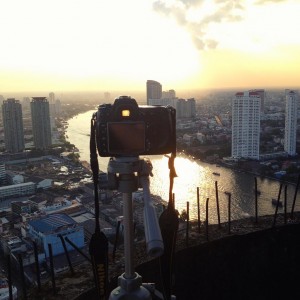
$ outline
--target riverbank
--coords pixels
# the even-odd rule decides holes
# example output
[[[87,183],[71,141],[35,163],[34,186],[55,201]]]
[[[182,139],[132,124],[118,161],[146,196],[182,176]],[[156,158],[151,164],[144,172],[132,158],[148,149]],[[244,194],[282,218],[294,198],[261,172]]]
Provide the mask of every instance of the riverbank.
[[[292,184],[296,184],[299,180],[300,164],[300,156],[290,157],[283,157],[271,158],[267,160],[258,160],[260,161],[242,159],[236,162],[227,162],[217,155],[211,155],[203,158],[203,155],[199,155],[199,151],[195,150],[195,146],[192,151],[187,147],[181,150],[194,160],[198,160],[207,163],[219,165],[232,169],[238,172],[242,172],[263,178],[268,178],[273,180],[280,181]],[[217,147],[214,144],[213,147]]]

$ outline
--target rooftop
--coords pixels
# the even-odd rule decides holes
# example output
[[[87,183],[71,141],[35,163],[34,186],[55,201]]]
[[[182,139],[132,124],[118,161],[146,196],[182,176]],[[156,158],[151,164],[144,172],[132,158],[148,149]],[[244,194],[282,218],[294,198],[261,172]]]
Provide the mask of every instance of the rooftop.
[[[71,226],[75,224],[77,224],[72,218],[65,214],[51,214],[41,219],[29,221],[29,225],[33,227],[36,230],[43,233],[54,231],[62,227],[67,226]]]

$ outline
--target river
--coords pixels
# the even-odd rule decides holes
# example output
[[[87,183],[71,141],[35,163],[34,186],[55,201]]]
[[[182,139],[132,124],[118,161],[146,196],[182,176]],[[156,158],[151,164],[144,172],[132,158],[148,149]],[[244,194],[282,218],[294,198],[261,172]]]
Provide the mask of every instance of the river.
[[[255,201],[254,191],[255,183],[253,175],[236,171],[229,168],[222,167],[194,160],[184,155],[179,154],[175,160],[175,166],[178,177],[175,178],[174,183],[175,203],[176,209],[180,212],[187,207],[187,201],[189,201],[191,220],[197,218],[197,187],[199,187],[201,220],[205,219],[205,207],[206,199],[209,198],[209,223],[217,223],[216,202],[216,197],[215,186],[217,183],[218,189],[221,222],[227,221],[228,201],[228,197],[225,193],[226,191],[231,193],[231,215],[232,219],[238,219],[255,215]],[[68,121],[68,127],[66,132],[67,140],[78,148],[80,155],[80,161],[90,161],[89,144],[90,122],[92,115],[96,110],[87,112],[77,115]],[[153,167],[153,177],[150,178],[150,189],[152,194],[160,196],[164,200],[168,201],[169,179],[168,158],[161,156],[150,156]],[[274,214],[275,208],[271,202],[272,197],[277,199],[280,186],[278,181],[270,179],[257,178],[258,188],[260,192],[258,199],[258,215]],[[288,184],[287,191],[288,213],[291,208],[295,191],[295,185]],[[99,165],[101,170],[106,172],[107,168],[108,158],[103,158],[98,156]],[[300,197],[298,192],[295,210],[300,210]],[[281,195],[282,202],[284,198],[284,186]],[[219,173],[221,175],[214,175],[213,172]],[[279,212],[284,211],[280,207]]]

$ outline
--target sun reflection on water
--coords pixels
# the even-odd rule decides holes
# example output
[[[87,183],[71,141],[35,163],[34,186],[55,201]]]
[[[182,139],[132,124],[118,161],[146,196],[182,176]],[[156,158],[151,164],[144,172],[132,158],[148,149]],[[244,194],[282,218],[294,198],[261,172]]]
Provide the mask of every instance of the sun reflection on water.
[[[197,199],[197,183],[203,187],[208,187],[212,184],[206,181],[206,176],[207,171],[204,166],[199,165],[196,161],[192,161],[185,157],[178,156],[175,160],[175,166],[176,172],[178,176],[174,180],[174,184],[173,191],[175,194],[175,205],[179,212],[186,208],[186,201],[192,202],[192,205],[196,203]],[[156,158],[151,160],[153,165],[153,178],[151,178],[151,193],[160,195],[164,200],[168,200],[169,186],[169,180],[168,157],[160,157],[162,158],[154,157]],[[201,203],[205,200],[201,199]]]
[[[198,161],[187,156],[178,154],[175,160],[175,168],[178,175],[174,180],[175,205],[176,209],[180,212],[187,207],[187,200],[190,204],[190,219],[197,219],[197,187],[199,187],[200,203],[201,220],[205,220],[205,209],[206,199],[209,198],[209,223],[217,223],[215,182],[217,182],[218,188],[219,202],[221,222],[227,221],[228,203],[228,196],[225,192],[231,192],[231,215],[232,219],[238,219],[247,216],[254,216],[254,176],[243,172]],[[75,144],[80,152],[80,160],[89,162],[90,158],[89,147],[90,118],[93,112],[88,112],[77,116],[69,121],[69,126],[66,134],[70,142]],[[159,156],[149,156],[153,166],[153,177],[149,179],[151,184],[150,188],[153,195],[160,196],[164,201],[168,201],[169,191],[169,179],[168,158],[161,155]],[[262,178],[258,178],[258,187],[261,192],[258,201],[259,215],[274,214],[274,208],[271,202],[271,198],[277,198],[279,187],[279,181]],[[108,158],[99,157],[99,165],[101,170],[105,172],[107,170]],[[290,210],[292,199],[295,189],[294,185],[289,185],[288,198],[288,209]],[[295,211],[300,210],[300,193],[298,193]],[[216,176],[214,173],[220,173]]]

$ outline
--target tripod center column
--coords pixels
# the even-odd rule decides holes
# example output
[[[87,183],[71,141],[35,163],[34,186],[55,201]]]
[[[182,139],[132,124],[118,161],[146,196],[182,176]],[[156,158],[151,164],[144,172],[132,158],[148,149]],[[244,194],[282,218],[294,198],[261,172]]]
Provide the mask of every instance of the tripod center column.
[[[123,213],[124,219],[123,217],[124,231],[124,245],[125,267],[125,279],[131,279],[135,277],[134,266],[134,235],[133,212],[133,207],[132,192],[136,190],[135,184],[132,185],[135,181],[134,174],[121,174],[120,186],[127,182],[126,187],[127,185],[127,192],[123,191],[122,197],[123,201]],[[131,184],[132,186],[132,191],[128,191],[128,186],[129,188]]]

